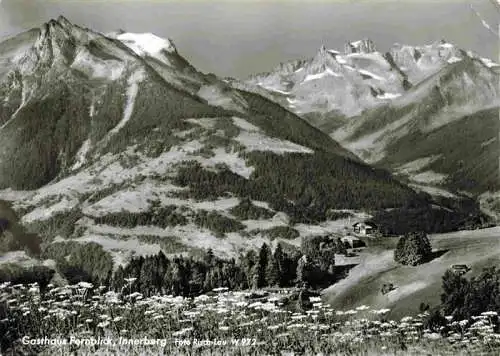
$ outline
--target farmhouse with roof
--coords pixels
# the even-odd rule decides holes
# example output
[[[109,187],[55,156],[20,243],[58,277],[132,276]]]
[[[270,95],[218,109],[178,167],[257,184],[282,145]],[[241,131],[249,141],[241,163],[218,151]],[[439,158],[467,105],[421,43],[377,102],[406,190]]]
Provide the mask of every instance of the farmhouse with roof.
[[[356,222],[353,226],[353,231],[358,234],[363,235],[369,235],[375,232],[377,227],[375,224],[368,222]]]

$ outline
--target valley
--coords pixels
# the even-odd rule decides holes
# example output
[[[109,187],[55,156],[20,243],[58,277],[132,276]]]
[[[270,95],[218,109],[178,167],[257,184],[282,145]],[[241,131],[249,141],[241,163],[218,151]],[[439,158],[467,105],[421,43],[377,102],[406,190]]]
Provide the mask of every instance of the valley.
[[[62,16],[0,43],[0,282],[37,283],[37,288],[101,288],[148,297],[169,293],[180,298],[197,298],[224,289],[236,293],[265,292],[270,288],[291,296],[287,301],[288,312],[310,312],[313,305],[307,296],[335,307],[339,316],[376,307],[375,317],[399,318],[420,312],[420,302],[440,309],[442,278],[452,264],[465,264],[472,268],[465,277],[483,276],[483,268],[499,264],[498,193],[498,64],[443,41],[424,46],[397,46],[382,54],[368,38],[347,44],[343,53],[322,46],[312,59],[287,62],[268,73],[257,74],[245,81],[202,73],[182,56],[171,39],[123,31],[102,33],[74,24]],[[432,259],[414,267],[394,262],[394,248],[417,232],[431,237]],[[367,236],[354,231],[354,223],[369,222],[376,232]],[[394,289],[382,294],[382,285],[393,283]],[[368,246],[353,247],[357,236]],[[332,322],[333,309],[323,316]]]

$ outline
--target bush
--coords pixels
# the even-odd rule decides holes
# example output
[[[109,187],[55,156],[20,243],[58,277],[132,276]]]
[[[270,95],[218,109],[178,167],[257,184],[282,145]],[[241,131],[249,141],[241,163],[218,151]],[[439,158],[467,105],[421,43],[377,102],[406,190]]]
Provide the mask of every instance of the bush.
[[[264,208],[253,205],[252,201],[248,198],[243,198],[238,205],[230,209],[230,213],[235,216],[243,220],[247,220],[252,219],[252,220],[267,219],[271,218],[274,214],[274,212]]]
[[[421,264],[429,260],[432,253],[432,248],[429,240],[426,234],[422,232],[415,233],[409,233],[399,239],[394,254],[394,259],[395,261],[404,265],[409,265],[413,266]]]
[[[223,237],[225,233],[238,231],[244,229],[245,227],[242,223],[228,217],[223,216],[216,212],[212,211],[200,210],[196,215],[194,220],[195,224],[201,227],[207,228],[216,234],[217,237]]]

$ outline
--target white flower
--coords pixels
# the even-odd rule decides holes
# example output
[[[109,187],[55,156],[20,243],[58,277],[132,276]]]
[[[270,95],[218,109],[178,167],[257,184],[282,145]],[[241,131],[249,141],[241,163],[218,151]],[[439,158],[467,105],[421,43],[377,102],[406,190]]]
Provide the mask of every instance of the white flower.
[[[101,323],[97,324],[97,327],[103,328],[107,327],[110,323],[107,319],[106,321],[100,322]]]
[[[379,314],[379,315],[388,313],[391,310],[389,309],[382,309],[378,310],[372,310],[372,313]]]
[[[86,282],[84,282],[83,281],[78,283],[78,286],[85,289],[89,289],[93,287],[94,286],[90,283]]]
[[[228,291],[228,288],[226,287],[221,287],[217,288],[214,288],[213,291],[216,292],[223,292]]]
[[[370,309],[370,307],[365,305],[362,305],[358,307],[355,309],[359,311],[363,311],[369,309]]]
[[[5,289],[12,284],[10,283],[12,282],[5,282],[1,284],[0,285],[0,290]]]
[[[487,311],[480,314],[483,316],[496,316],[499,314],[495,311]]]
[[[276,336],[277,337],[286,337],[290,335],[289,333],[283,333]]]
[[[172,333],[172,336],[179,336],[183,335],[188,332],[193,330],[193,328],[191,327],[189,328],[185,328],[179,331]]]
[[[432,340],[436,340],[441,339],[441,335],[437,333],[431,333],[429,334],[424,334],[424,338],[425,337]]]

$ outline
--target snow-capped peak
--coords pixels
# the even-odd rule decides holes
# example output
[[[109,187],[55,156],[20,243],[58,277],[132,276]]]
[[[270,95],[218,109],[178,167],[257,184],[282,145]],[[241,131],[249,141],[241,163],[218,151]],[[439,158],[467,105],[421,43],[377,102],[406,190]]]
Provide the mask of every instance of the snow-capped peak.
[[[345,46],[345,52],[346,54],[357,53],[371,53],[376,51],[376,49],[375,45],[373,41],[369,39],[363,39],[357,41],[351,42],[347,42]]]
[[[151,33],[130,33],[126,32],[117,34],[115,38],[123,43],[138,55],[141,56],[148,56],[163,60],[161,55],[163,51],[170,53],[176,53],[177,51],[176,47],[170,39],[165,39],[157,36]]]
[[[456,47],[452,44],[443,39],[439,42],[439,46],[442,48],[449,48],[451,49]]]

